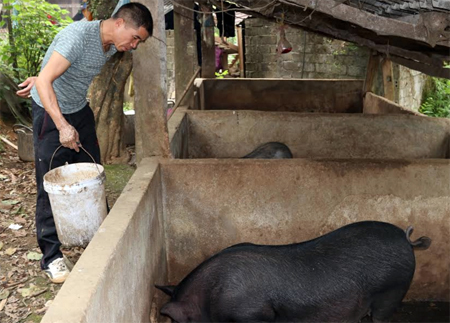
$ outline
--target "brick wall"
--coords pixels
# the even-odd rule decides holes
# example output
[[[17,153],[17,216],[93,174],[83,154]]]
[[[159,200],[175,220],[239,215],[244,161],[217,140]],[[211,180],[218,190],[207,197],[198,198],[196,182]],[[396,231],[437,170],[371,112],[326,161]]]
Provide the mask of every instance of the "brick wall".
[[[338,79],[351,78],[364,79],[369,56],[369,50],[352,43],[336,40],[297,28],[287,28],[285,32],[287,39],[293,47],[292,52],[277,57],[276,50],[279,39],[279,25],[275,22],[260,18],[251,18],[246,20],[245,38],[246,44],[245,52],[246,56],[245,68],[247,78],[305,78]],[[423,88],[426,80],[426,75],[397,64],[393,64],[394,78],[396,87],[395,102],[407,108],[417,111],[420,106]],[[376,77],[375,93],[384,96],[381,74]]]
[[[276,49],[279,39],[279,26],[275,22],[260,18],[246,19],[245,39],[246,43],[246,77],[253,78],[324,78],[331,79],[354,78],[364,78],[369,54],[369,50],[350,43],[332,39],[296,28],[286,28],[286,37],[294,49],[289,53],[280,55],[277,59]]]

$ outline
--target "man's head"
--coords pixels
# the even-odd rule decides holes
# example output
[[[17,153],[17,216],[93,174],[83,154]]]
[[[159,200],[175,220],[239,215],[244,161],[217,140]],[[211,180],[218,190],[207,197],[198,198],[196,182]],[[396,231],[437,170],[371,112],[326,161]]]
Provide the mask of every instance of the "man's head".
[[[150,12],[147,7],[139,3],[134,2],[123,5],[112,17],[116,31],[116,35],[114,44],[118,51],[128,51],[137,48],[139,43],[145,41],[148,37],[152,36],[153,30],[153,20]]]

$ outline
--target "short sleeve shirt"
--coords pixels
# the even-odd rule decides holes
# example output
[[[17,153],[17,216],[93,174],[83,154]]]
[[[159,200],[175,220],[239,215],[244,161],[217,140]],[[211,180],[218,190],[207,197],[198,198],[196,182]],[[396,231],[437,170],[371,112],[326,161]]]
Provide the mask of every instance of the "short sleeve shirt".
[[[58,103],[63,114],[69,114],[74,113],[82,109],[87,103],[87,95],[88,89],[94,77],[99,74],[102,68],[109,58],[118,50],[112,45],[109,51],[104,53],[100,33],[100,21],[79,21],[71,24],[59,32],[48,49],[44,58],[41,69],[42,70],[48,62],[52,54],[56,51],[68,60],[71,64],[69,68],[59,77],[53,83],[53,87],[55,91]],[[43,106],[37,91],[34,86],[30,94],[34,100],[38,105]]]

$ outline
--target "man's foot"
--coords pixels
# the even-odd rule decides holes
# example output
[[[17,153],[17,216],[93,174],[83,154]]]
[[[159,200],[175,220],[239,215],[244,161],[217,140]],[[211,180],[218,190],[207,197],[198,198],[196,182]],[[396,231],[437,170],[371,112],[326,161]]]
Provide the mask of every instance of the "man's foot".
[[[70,271],[63,259],[64,258],[60,257],[52,261],[44,271],[49,278],[53,283],[63,283],[69,275]]]

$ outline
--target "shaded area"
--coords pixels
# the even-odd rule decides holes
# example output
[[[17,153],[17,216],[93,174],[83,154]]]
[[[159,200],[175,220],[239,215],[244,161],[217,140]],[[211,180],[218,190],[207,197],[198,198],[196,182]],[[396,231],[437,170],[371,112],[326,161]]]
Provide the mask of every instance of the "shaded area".
[[[450,303],[446,302],[404,302],[394,315],[390,322],[401,322],[405,323],[422,322],[450,322]],[[370,317],[366,317],[360,322],[372,322]]]

